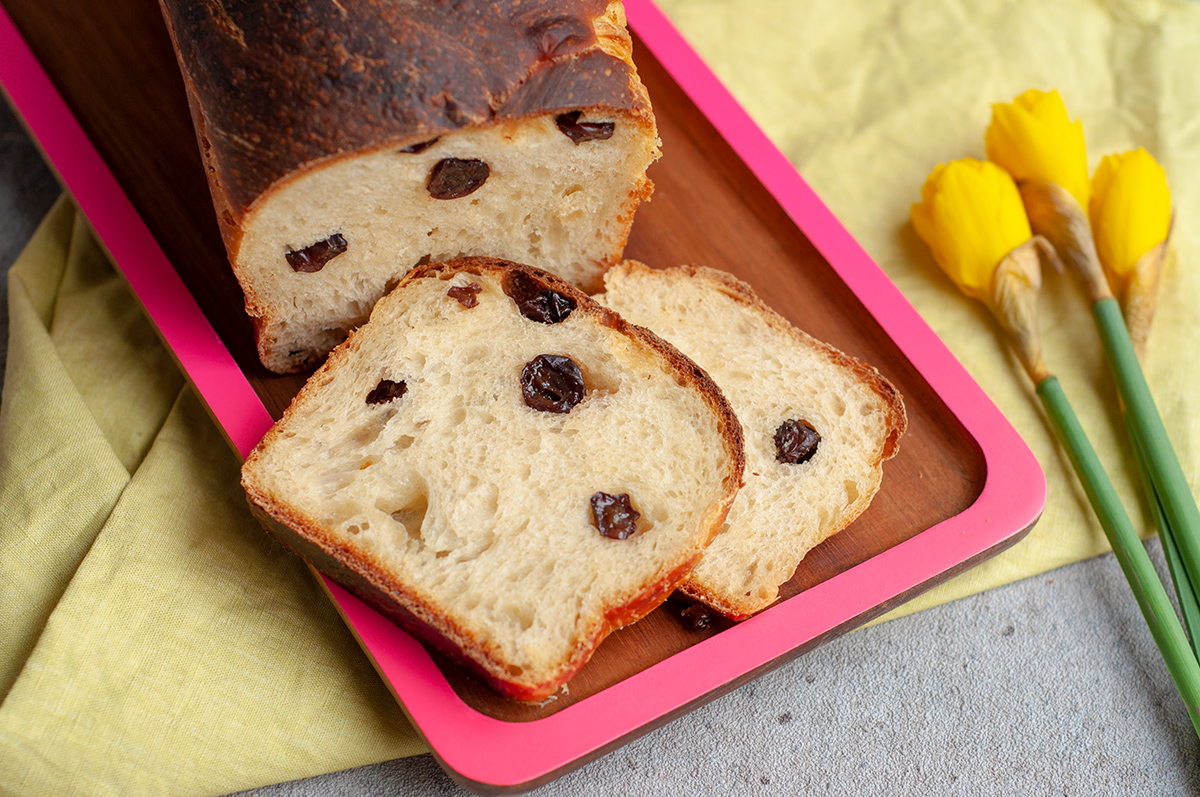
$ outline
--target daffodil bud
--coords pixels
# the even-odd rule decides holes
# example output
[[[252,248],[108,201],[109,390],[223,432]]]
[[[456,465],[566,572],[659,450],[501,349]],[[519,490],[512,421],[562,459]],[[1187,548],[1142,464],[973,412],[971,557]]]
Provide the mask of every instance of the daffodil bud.
[[[1033,232],[1046,238],[1079,279],[1091,301],[1096,302],[1113,296],[1097,257],[1087,214],[1072,194],[1059,184],[1035,179],[1021,181],[1019,188]]]
[[[1108,281],[1120,300],[1134,347],[1141,354],[1155,310],[1159,278],[1165,260],[1171,226],[1171,199],[1164,171],[1149,153],[1140,148],[1134,151],[1104,157],[1093,178],[1093,192],[1089,212],[1096,250]]]
[[[916,231],[929,246],[938,264],[965,294],[987,302],[996,267],[1007,254],[1030,238],[1032,234],[1018,190],[1009,174],[991,162],[964,159],[935,167],[922,188],[922,201],[911,207],[911,218]]]
[[[1078,121],[1071,123],[1058,91],[1029,90],[1009,104],[994,104],[992,121],[985,134],[985,144],[989,159],[1007,171],[1017,182],[1033,232],[1046,238],[1080,279],[1093,302],[1110,297],[1109,287],[1097,258],[1086,211],[1091,193],[1082,125]]]
[[[998,320],[1009,342],[1035,384],[1050,376],[1042,360],[1036,313],[1037,298],[1040,287],[1040,251],[1053,259],[1053,251],[1042,238],[1033,238],[1021,197],[1011,176],[993,163],[967,159],[937,165],[922,188],[922,201],[911,206],[911,220],[920,237],[929,245],[938,265],[965,294],[983,301]]]
[[[986,152],[989,159],[1009,172],[1016,181],[1037,180],[1058,184],[1072,194],[1083,209],[1088,207],[1091,189],[1083,131],[1080,121],[1071,122],[1058,91],[1029,90],[1010,103],[993,105],[993,117],[985,135]]]

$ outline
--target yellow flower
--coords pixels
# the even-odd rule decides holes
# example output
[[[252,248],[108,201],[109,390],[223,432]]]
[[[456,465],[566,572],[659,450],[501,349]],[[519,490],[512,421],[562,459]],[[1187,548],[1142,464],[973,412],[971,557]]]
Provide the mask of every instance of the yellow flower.
[[[1094,191],[1089,210],[1096,251],[1107,281],[1119,299],[1133,345],[1139,356],[1143,353],[1155,312],[1161,274],[1166,260],[1171,223],[1170,195],[1164,171],[1146,151],[1139,149],[1103,159],[1093,179]]]
[[[1032,234],[1020,195],[1011,176],[993,163],[969,159],[936,166],[922,189],[922,201],[911,206],[911,218],[916,231],[929,246],[940,267],[969,296],[989,302],[994,273],[1005,256],[1030,239]]]
[[[1081,122],[1069,122],[1065,107],[1057,91],[1046,92],[1031,90],[1019,96],[1010,104],[994,104],[992,121],[985,134],[986,151],[989,159],[1009,172],[1017,181],[1040,180],[1060,185],[1076,199],[1082,208],[1088,208],[1091,186],[1088,176],[1087,158]]]
[[[922,189],[922,201],[911,206],[911,218],[916,231],[930,247],[937,263],[965,294],[981,300],[995,316],[1017,356],[1033,382],[1037,385],[1050,376],[1042,358],[1037,319],[1037,299],[1041,284],[1040,267],[1041,256],[1057,263],[1053,250],[1041,236],[1033,237],[1017,186],[1009,174],[991,162],[964,159],[935,167]]]
[[[1088,209],[1098,256],[1114,288],[1129,278],[1140,258],[1167,238],[1170,226],[1170,195],[1164,171],[1149,153],[1140,148],[1135,151],[1104,157],[1093,178],[1093,195]]]

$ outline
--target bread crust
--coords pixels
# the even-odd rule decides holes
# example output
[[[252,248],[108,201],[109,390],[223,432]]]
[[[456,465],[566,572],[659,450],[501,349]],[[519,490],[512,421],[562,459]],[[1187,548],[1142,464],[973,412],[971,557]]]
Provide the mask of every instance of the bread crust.
[[[423,142],[469,125],[482,126],[538,114],[589,108],[614,113],[655,133],[648,97],[632,66],[631,45],[619,0],[463,0],[452,5],[381,0],[292,0],[275,4],[247,0],[159,0],[177,54],[218,219],[230,258],[235,263],[245,217],[281,184],[343,157]]]
[[[291,551],[415,636],[439,648],[479,676],[501,695],[525,701],[539,701],[553,694],[584,665],[600,642],[611,632],[648,614],[665,600],[699,560],[707,546],[718,533],[742,483],[745,461],[741,424],[720,389],[704,370],[649,330],[629,323],[566,281],[541,270],[492,258],[475,257],[417,267],[402,279],[396,290],[414,281],[459,272],[502,276],[516,274],[570,298],[575,304],[574,310],[658,352],[677,380],[695,388],[716,417],[729,464],[721,486],[721,498],[712,504],[701,524],[702,530],[694,545],[673,562],[665,563],[654,580],[625,602],[607,607],[599,621],[581,635],[553,678],[533,682],[509,671],[500,655],[463,628],[415,587],[402,583],[366,553],[355,550],[333,538],[317,521],[295,510],[258,482],[252,475],[260,455],[282,432],[306,393],[317,389],[349,354],[357,331],[335,350],[309,380],[281,419],[267,434],[246,460],[241,481],[253,511],[266,529]]]

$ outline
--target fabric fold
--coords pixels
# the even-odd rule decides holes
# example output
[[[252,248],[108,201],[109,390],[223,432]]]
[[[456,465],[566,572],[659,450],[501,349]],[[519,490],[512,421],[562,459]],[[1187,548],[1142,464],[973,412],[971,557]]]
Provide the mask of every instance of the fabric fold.
[[[112,451],[60,359],[47,327],[54,313],[59,286],[65,274],[76,213],[70,202],[60,200],[9,274],[9,345],[3,395],[0,401],[0,628],[0,700],[10,689],[49,616],[128,481],[129,473]]]
[[[17,633],[0,635],[5,694],[0,709],[0,794],[217,794],[424,752],[423,744],[302,562],[273,543],[252,518],[240,487],[238,461],[174,365],[72,204],[64,199],[54,208],[10,274],[10,344],[0,427],[0,619]]]

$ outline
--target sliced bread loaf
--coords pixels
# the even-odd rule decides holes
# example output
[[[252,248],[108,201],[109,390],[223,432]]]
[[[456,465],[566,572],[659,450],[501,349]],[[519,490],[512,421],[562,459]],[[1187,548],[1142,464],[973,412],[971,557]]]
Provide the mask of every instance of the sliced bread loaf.
[[[355,326],[366,320],[372,306],[413,265],[465,255],[498,256],[546,268],[589,290],[599,289],[601,272],[619,260],[637,207],[652,191],[645,169],[658,155],[657,131],[649,100],[633,64],[623,9],[618,0],[545,0],[508,3],[468,0],[453,3],[301,0],[273,4],[257,0],[159,0],[174,42],[221,232],[255,327],[260,358],[269,369],[285,373],[314,366]]]
[[[876,370],[801,332],[760,301],[749,286],[724,272],[691,266],[657,271],[629,261],[605,274],[606,292],[595,298],[631,322],[651,328],[708,371],[728,398],[743,425],[747,457],[746,483],[730,511],[722,531],[680,590],[731,618],[741,619],[770,605],[808,551],[863,513],[881,484],[883,461],[894,455],[907,422],[900,395]]]
[[[533,701],[551,695],[579,669],[606,634],[648,613],[671,593],[719,530],[740,484],[744,464],[740,428],[726,400],[705,373],[653,334],[631,325],[562,280],[534,269],[483,257],[415,268],[312,377],[243,466],[243,484],[251,502],[271,530],[318,568],[418,635],[457,656],[505,695]]]

